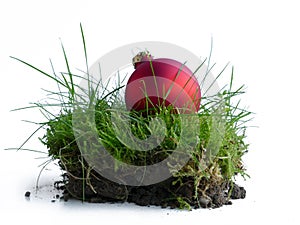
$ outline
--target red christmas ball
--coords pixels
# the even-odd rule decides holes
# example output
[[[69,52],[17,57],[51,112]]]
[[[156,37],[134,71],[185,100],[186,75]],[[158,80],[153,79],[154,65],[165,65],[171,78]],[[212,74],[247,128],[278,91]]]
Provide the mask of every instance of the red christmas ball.
[[[186,112],[196,112],[199,110],[200,106],[201,93],[199,83],[191,70],[183,64],[173,59],[163,58],[154,59],[147,53],[140,53],[132,60],[135,67],[135,70],[130,77],[126,86],[125,97],[126,106],[128,110],[144,111],[163,106],[167,106],[171,105],[179,110]]]

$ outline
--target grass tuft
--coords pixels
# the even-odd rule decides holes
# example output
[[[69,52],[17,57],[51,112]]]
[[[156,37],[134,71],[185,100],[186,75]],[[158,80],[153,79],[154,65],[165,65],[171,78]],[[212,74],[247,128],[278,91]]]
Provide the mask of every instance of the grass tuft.
[[[252,113],[241,107],[240,95],[244,94],[244,85],[233,91],[233,80],[234,68],[232,68],[229,86],[223,89],[215,96],[203,96],[199,112],[197,114],[200,123],[199,142],[192,152],[190,160],[182,169],[174,174],[175,180],[172,185],[182,185],[185,178],[192,177],[194,181],[193,187],[195,200],[201,196],[206,196],[205,192],[209,189],[209,185],[220,184],[226,181],[233,181],[235,176],[241,174],[244,178],[249,177],[244,168],[242,158],[247,152],[249,146],[246,142],[247,123],[251,120]],[[72,73],[64,46],[61,44],[67,71],[58,75],[55,71],[51,61],[52,74],[45,72],[30,64],[20,59],[13,57],[12,58],[28,66],[57,83],[58,91],[48,90],[48,100],[55,103],[34,103],[30,106],[17,109],[18,110],[37,108],[44,114],[46,121],[36,123],[38,127],[17,150],[41,151],[33,150],[23,148],[30,138],[40,129],[45,129],[45,135],[39,139],[48,149],[49,160],[59,160],[59,165],[71,176],[82,180],[83,200],[85,199],[85,188],[91,174],[91,170],[83,158],[77,145],[72,126],[73,105],[76,97],[76,90],[77,86],[74,82],[74,77],[86,79],[82,76]],[[91,102],[95,102],[95,122],[100,141],[113,156],[123,162],[135,165],[148,165],[156,163],[168,157],[176,147],[180,139],[181,128],[180,123],[180,116],[173,113],[175,108],[162,106],[157,110],[147,115],[136,112],[127,113],[125,118],[131,122],[130,131],[134,140],[147,138],[156,131],[157,127],[150,122],[155,117],[162,119],[166,126],[165,137],[159,145],[150,151],[136,151],[129,147],[117,137],[114,125],[111,120],[112,108],[111,102],[120,97],[120,91],[124,86],[120,84],[112,91],[104,95],[98,91],[108,89],[99,82],[95,91],[89,86],[87,91]],[[218,152],[215,157],[210,158],[207,152],[219,141],[222,131],[224,134]],[[86,65],[86,73],[89,75],[86,44],[81,23],[80,25]],[[180,196],[176,196],[180,208],[191,209],[190,203]],[[215,127],[214,118],[222,118],[225,122],[224,127]],[[223,110],[219,111],[215,108],[221,100],[224,104]],[[51,108],[59,108],[59,114],[52,113]],[[223,73],[227,66],[216,77],[215,82]],[[208,180],[207,185],[203,186],[203,180]],[[208,75],[213,66],[206,71]],[[93,83],[88,76],[88,83]],[[48,160],[41,171],[47,166]],[[210,63],[210,56],[208,62]]]

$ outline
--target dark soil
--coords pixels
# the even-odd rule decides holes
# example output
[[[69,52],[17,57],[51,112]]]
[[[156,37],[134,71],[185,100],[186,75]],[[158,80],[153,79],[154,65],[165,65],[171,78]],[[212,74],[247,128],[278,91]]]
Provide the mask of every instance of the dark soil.
[[[232,204],[231,199],[236,199],[245,198],[246,194],[245,189],[232,182],[225,182],[218,184],[211,184],[211,182],[205,178],[202,179],[199,186],[198,196],[197,200],[195,197],[194,188],[194,181],[192,177],[188,177],[180,183],[174,185],[171,183],[175,180],[174,176],[160,183],[147,186],[141,186],[137,187],[121,185],[108,180],[98,175],[97,177],[91,176],[89,180],[89,184],[83,184],[82,180],[71,176],[63,175],[63,181],[65,190],[62,198],[66,201],[70,198],[75,198],[94,203],[103,203],[108,202],[112,203],[117,202],[131,202],[143,206],[148,206],[153,205],[157,206],[175,208],[185,208],[187,204],[183,204],[177,199],[179,198],[183,200],[192,208],[217,208],[226,205]]]
[[[31,192],[30,191],[26,191],[25,193],[25,197],[29,198],[31,194]]]

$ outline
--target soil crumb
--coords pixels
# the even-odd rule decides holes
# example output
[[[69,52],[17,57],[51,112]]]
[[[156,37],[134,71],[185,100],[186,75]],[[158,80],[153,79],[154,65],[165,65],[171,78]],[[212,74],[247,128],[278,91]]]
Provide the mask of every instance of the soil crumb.
[[[31,193],[30,191],[26,191],[25,193],[25,197],[28,198],[30,197]]]

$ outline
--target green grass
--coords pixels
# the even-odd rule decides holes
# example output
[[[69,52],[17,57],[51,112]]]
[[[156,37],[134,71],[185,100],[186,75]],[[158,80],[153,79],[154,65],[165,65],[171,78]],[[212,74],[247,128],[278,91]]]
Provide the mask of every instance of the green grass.
[[[241,158],[248,150],[246,139],[247,122],[251,119],[252,113],[241,107],[240,95],[244,94],[244,86],[233,91],[233,68],[228,84],[215,96],[203,96],[199,112],[197,114],[200,123],[199,142],[191,153],[191,158],[185,166],[174,174],[177,179],[173,185],[180,183],[186,177],[193,177],[195,198],[197,198],[200,192],[205,195],[205,191],[208,187],[203,188],[200,183],[203,178],[208,179],[213,184],[234,180],[235,176],[240,174],[244,177],[248,177]],[[37,123],[38,127],[20,147],[21,150],[28,140],[33,137],[37,130],[45,129],[45,135],[39,139],[48,149],[49,160],[59,160],[61,168],[76,178],[78,169],[82,171],[82,177],[77,177],[82,180],[84,188],[91,170],[84,160],[79,149],[73,132],[72,119],[77,89],[81,87],[74,83],[74,78],[81,77],[71,71],[66,52],[63,45],[61,45],[65,61],[67,72],[58,74],[54,70],[52,63],[52,73],[44,72],[31,64],[17,58],[11,57],[53,80],[58,86],[58,91],[48,90],[47,94],[56,100],[51,103],[35,103],[27,107],[16,109],[20,110],[36,108],[45,116],[46,121]],[[104,95],[101,91],[107,88],[97,83],[95,90],[89,86],[88,91],[89,101],[95,103],[94,109],[97,132],[102,143],[113,156],[123,162],[135,165],[148,165],[159,162],[169,156],[172,151],[176,148],[180,139],[181,126],[179,114],[175,114],[172,107],[161,107],[156,111],[146,116],[136,112],[126,114],[131,124],[130,130],[135,138],[144,139],[156,131],[157,127],[150,125],[150,121],[155,117],[165,121],[166,127],[165,137],[159,146],[149,151],[136,151],[127,146],[117,136],[115,127],[111,120],[111,114],[113,110],[111,103],[119,96],[122,86],[117,86],[114,91]],[[88,66],[86,46],[83,30],[80,25],[87,73],[88,75]],[[207,152],[221,141],[220,145],[215,156],[210,158]],[[177,200],[183,208],[191,209],[189,204],[178,195]],[[217,117],[226,122],[223,127],[216,127],[214,121]],[[50,110],[54,107],[58,107],[60,113],[55,114]],[[217,110],[218,102],[222,101],[222,110]],[[221,140],[220,133],[225,133]],[[223,69],[216,79],[225,71]]]

